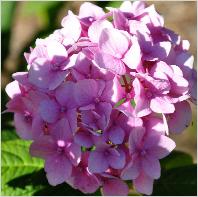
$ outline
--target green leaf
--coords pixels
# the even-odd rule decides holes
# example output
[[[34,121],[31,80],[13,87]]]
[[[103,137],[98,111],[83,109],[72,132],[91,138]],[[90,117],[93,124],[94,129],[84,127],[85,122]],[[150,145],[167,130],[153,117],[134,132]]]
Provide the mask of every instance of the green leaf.
[[[184,166],[188,165],[193,164],[193,160],[192,156],[186,153],[179,151],[173,151],[170,155],[160,161],[162,169],[164,170],[168,170],[172,168],[175,168]]]
[[[1,146],[2,150],[2,161],[1,166],[2,178],[1,176],[2,183],[1,181],[2,187],[2,191],[3,195],[17,195],[21,192],[18,190],[16,190],[16,194],[15,193],[15,189],[10,188],[9,184],[8,183],[14,179],[21,176],[37,171],[42,168],[43,168],[43,161],[39,159],[35,158],[32,158],[29,153],[29,146],[31,142],[22,140],[8,140],[10,141],[6,141],[2,142]],[[28,190],[27,195],[31,193],[30,188],[29,186],[29,192]]]
[[[136,104],[133,98],[131,101],[131,104],[134,109],[136,105]]]
[[[110,1],[106,7],[108,7],[119,8],[122,2],[123,1]]]
[[[29,1],[31,2],[26,2],[24,3],[23,12],[22,14],[25,16],[30,16],[32,15],[38,17],[41,23],[45,26],[49,25],[49,17],[48,12],[49,10],[55,8],[58,4],[59,6],[60,2],[52,1],[47,1],[39,2]]]
[[[4,141],[12,140],[19,139],[18,135],[16,134],[15,130],[2,130],[1,135],[1,140]]]
[[[196,164],[192,164],[194,165],[190,165],[176,168],[169,169],[171,170],[163,171],[163,172],[160,179],[154,182],[153,195],[161,196],[160,195],[166,196],[170,195],[175,196],[189,196],[193,195],[193,196],[197,195],[197,168]]]
[[[113,107],[113,108],[117,108],[118,107],[125,102],[126,99],[124,98],[122,99],[116,103]]]
[[[2,31],[8,31],[10,29],[12,22],[12,17],[15,4],[15,2],[9,1],[5,1],[1,3],[1,27]]]

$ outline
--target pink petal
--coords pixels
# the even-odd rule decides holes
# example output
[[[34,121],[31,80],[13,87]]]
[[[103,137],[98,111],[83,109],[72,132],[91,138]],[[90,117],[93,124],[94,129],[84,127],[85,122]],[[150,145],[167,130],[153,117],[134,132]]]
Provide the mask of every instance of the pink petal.
[[[127,196],[129,192],[129,189],[127,184],[123,181],[119,179],[108,179],[103,186],[102,193],[102,195],[107,196]]]
[[[152,99],[151,98],[150,107],[152,110],[153,111],[157,113],[162,113],[167,114],[172,113],[176,110],[175,109],[174,105],[170,103],[170,100],[169,102],[166,98],[162,97],[158,97],[160,96],[156,97]]]
[[[165,134],[165,129],[166,131],[163,120],[161,118],[155,117],[148,117],[147,121],[145,121],[145,125],[146,129],[150,131],[154,131],[158,132],[162,134]]]
[[[6,90],[7,95],[11,98],[12,98],[17,95],[21,94],[21,90],[19,86],[19,84],[16,80],[14,81],[13,81],[6,85],[5,92]]]
[[[64,46],[60,43],[55,41],[52,41],[48,43],[47,46],[47,51],[49,59],[50,60],[55,64],[58,65],[62,63],[66,60],[68,55],[66,50]]]
[[[25,104],[24,106],[23,97],[19,96],[15,96],[15,97],[8,101],[8,103],[6,105],[7,109],[6,112],[11,112],[24,113],[25,110],[27,110]]]
[[[81,4],[79,12],[79,16],[80,18],[89,17],[93,17],[97,19],[103,16],[104,14],[105,16],[105,13],[102,8],[92,3],[88,2],[83,2],[85,3]]]
[[[92,151],[94,152],[91,152],[89,157],[88,164],[88,168],[90,172],[94,173],[98,173],[105,172],[108,168],[108,163],[103,152],[96,151]]]
[[[142,86],[140,82],[136,77],[134,81],[133,80],[133,85],[135,93],[135,95],[134,99],[136,104],[135,109],[135,111],[138,117],[142,117],[147,115],[151,113],[150,107],[149,105],[149,101],[145,95],[145,91],[143,86]]]
[[[126,69],[122,61],[108,54],[102,53],[97,53],[96,55],[95,53],[94,61],[95,59],[96,63],[99,67],[107,69],[107,70],[112,72],[116,74],[122,75],[126,73]]]
[[[69,38],[73,40],[73,43],[77,41],[79,39],[81,32],[81,25],[79,19],[71,12],[69,12],[67,16],[63,18],[61,24],[61,25],[65,28],[61,29],[61,32],[64,36]]]
[[[49,61],[45,61],[47,60],[44,58],[37,58],[32,64],[30,68],[28,76],[29,80],[29,82],[36,86],[40,88],[48,88],[48,87],[51,82],[53,73],[51,73],[51,65]]]
[[[128,21],[127,19],[122,12],[118,9],[111,10],[113,11],[113,22],[116,29],[123,30],[127,30],[128,25]]]
[[[137,68],[141,63],[141,58],[142,56],[139,44],[137,40],[138,39],[133,38],[132,41],[132,45],[129,50],[128,50],[124,56],[124,58],[122,59],[125,64],[131,69],[137,69]]]
[[[30,54],[28,61],[28,64],[32,65],[33,61],[34,61],[38,58],[47,58],[47,53],[46,46],[45,46],[41,44],[40,44],[36,46]]]
[[[168,118],[168,124],[169,128],[172,133],[178,133],[178,134],[185,130],[190,124],[190,123],[192,119],[192,113],[190,105],[187,101],[182,101],[184,102],[176,103],[175,106],[175,111],[174,113],[169,115]]]
[[[124,12],[133,13],[133,12],[136,13],[137,11],[145,8],[145,2],[141,1],[135,1],[132,3],[129,1],[123,1],[123,2],[120,7],[120,10]]]
[[[148,176],[144,173],[142,172],[139,176],[139,177],[134,180],[133,183],[137,191],[144,194],[149,195],[151,195],[153,190],[153,179]]]
[[[120,81],[119,83],[119,79],[116,75],[113,80],[113,94],[111,98],[112,102],[115,103],[116,103],[122,99],[125,95],[125,91],[121,86]]]
[[[101,33],[104,28],[113,28],[112,22],[111,24],[109,21],[105,20],[96,20],[98,21],[94,21],[91,25],[88,30],[88,35],[90,39],[93,43],[97,43],[99,42],[99,38]]]
[[[129,42],[126,36],[120,31],[116,29],[110,28],[105,28],[101,33],[99,40],[99,47],[103,52],[108,54],[117,58],[122,58],[122,57],[127,50],[129,45]]]
[[[170,154],[170,153],[176,146],[175,142],[171,139],[163,135],[157,135],[153,133],[152,133],[150,137],[149,137],[145,143],[145,148],[146,146],[149,151],[149,154],[156,158],[161,159],[165,157]]]
[[[55,186],[64,182],[71,176],[72,170],[72,166],[71,164],[66,157],[61,156],[57,155],[57,156],[50,157],[46,160],[45,165],[45,170],[47,173],[47,178],[50,185]]]

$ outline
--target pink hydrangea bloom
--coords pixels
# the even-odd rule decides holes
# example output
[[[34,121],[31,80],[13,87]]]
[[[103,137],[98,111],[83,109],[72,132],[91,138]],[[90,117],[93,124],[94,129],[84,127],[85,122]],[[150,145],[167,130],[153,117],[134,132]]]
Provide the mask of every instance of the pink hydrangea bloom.
[[[107,8],[107,12],[96,5],[86,2],[82,3],[78,16],[69,10],[61,23],[62,27],[43,39],[37,39],[35,48],[30,48],[30,53],[24,53],[27,64],[27,72],[15,72],[12,76],[14,80],[6,86],[6,91],[10,99],[6,106],[5,112],[13,112],[15,125],[17,134],[23,139],[33,141],[30,147],[30,155],[46,160],[44,167],[49,184],[56,185],[65,182],[84,193],[93,193],[100,188],[103,195],[128,195],[130,189],[124,180],[132,180],[135,189],[140,193],[148,195],[152,194],[154,180],[160,178],[161,169],[159,160],[167,156],[176,146],[175,142],[168,136],[169,132],[180,133],[190,124],[192,117],[190,102],[196,104],[196,96],[197,79],[196,72],[193,68],[193,56],[188,52],[190,43],[186,40],[182,40],[180,36],[164,26],[164,18],[158,14],[153,5],[147,7],[145,2],[139,1],[132,2],[124,1],[119,8]]]

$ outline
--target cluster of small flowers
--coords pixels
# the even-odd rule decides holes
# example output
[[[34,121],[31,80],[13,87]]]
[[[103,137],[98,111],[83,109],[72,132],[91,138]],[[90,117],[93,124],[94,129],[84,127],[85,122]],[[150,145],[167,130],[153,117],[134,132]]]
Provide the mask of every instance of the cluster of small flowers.
[[[50,184],[54,186],[65,182],[85,193],[92,193],[102,186],[102,195],[128,195],[129,189],[125,180],[132,180],[134,186],[138,192],[148,195],[152,193],[154,180],[160,178],[160,166],[159,159],[164,158],[176,147],[174,141],[168,137],[169,132],[180,133],[190,124],[192,115],[189,101],[196,103],[196,72],[193,68],[193,56],[188,53],[189,45],[188,40],[181,40],[179,35],[164,27],[164,20],[156,11],[153,5],[146,7],[145,2],[137,1],[133,3],[126,1],[121,4],[120,8],[107,7],[108,13],[106,13],[99,7],[91,3],[86,2],[81,5],[79,15],[75,15],[70,10],[61,22],[62,28],[54,31],[51,35],[44,39],[37,39],[35,48],[31,48],[31,53],[24,53],[28,64],[26,72],[18,72],[13,74],[14,81],[7,85],[6,91],[11,99],[7,104],[7,112],[14,112],[14,121],[18,135],[25,140],[33,140],[30,149],[30,155],[44,159],[46,175]]]

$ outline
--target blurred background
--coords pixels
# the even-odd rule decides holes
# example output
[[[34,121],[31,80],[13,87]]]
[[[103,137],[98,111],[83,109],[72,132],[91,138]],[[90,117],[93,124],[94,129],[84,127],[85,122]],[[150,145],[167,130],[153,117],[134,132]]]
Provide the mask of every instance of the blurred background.
[[[60,28],[61,19],[67,14],[68,10],[72,10],[76,14],[78,14],[79,7],[84,2],[80,1],[69,1],[65,2],[51,1],[34,2],[28,1],[15,2],[11,1],[3,1],[1,4],[1,76],[1,111],[5,110],[5,106],[8,100],[8,98],[4,90],[6,85],[7,84],[12,81],[11,75],[15,72],[26,70],[26,63],[23,54],[25,52],[29,52],[29,47],[34,45],[36,38],[44,38],[54,31],[55,29]],[[182,39],[186,39],[190,41],[191,44],[190,51],[195,57],[194,68],[197,64],[197,48],[196,44],[197,42],[196,5],[196,1],[192,2],[172,1],[148,1],[147,5],[154,4],[158,12],[164,16],[165,22],[165,26],[171,29],[181,35]],[[177,146],[176,150],[181,150],[191,154],[196,163],[197,157],[197,115],[196,117],[197,112],[196,107],[192,104],[193,117],[192,124],[180,135],[174,135],[170,136],[176,141]],[[9,130],[14,132],[13,121],[13,114],[3,114],[1,119],[2,127],[2,131],[8,132]],[[92,2],[104,8],[108,6],[117,7],[122,3],[117,1],[118,2],[99,1],[101,2]]]

